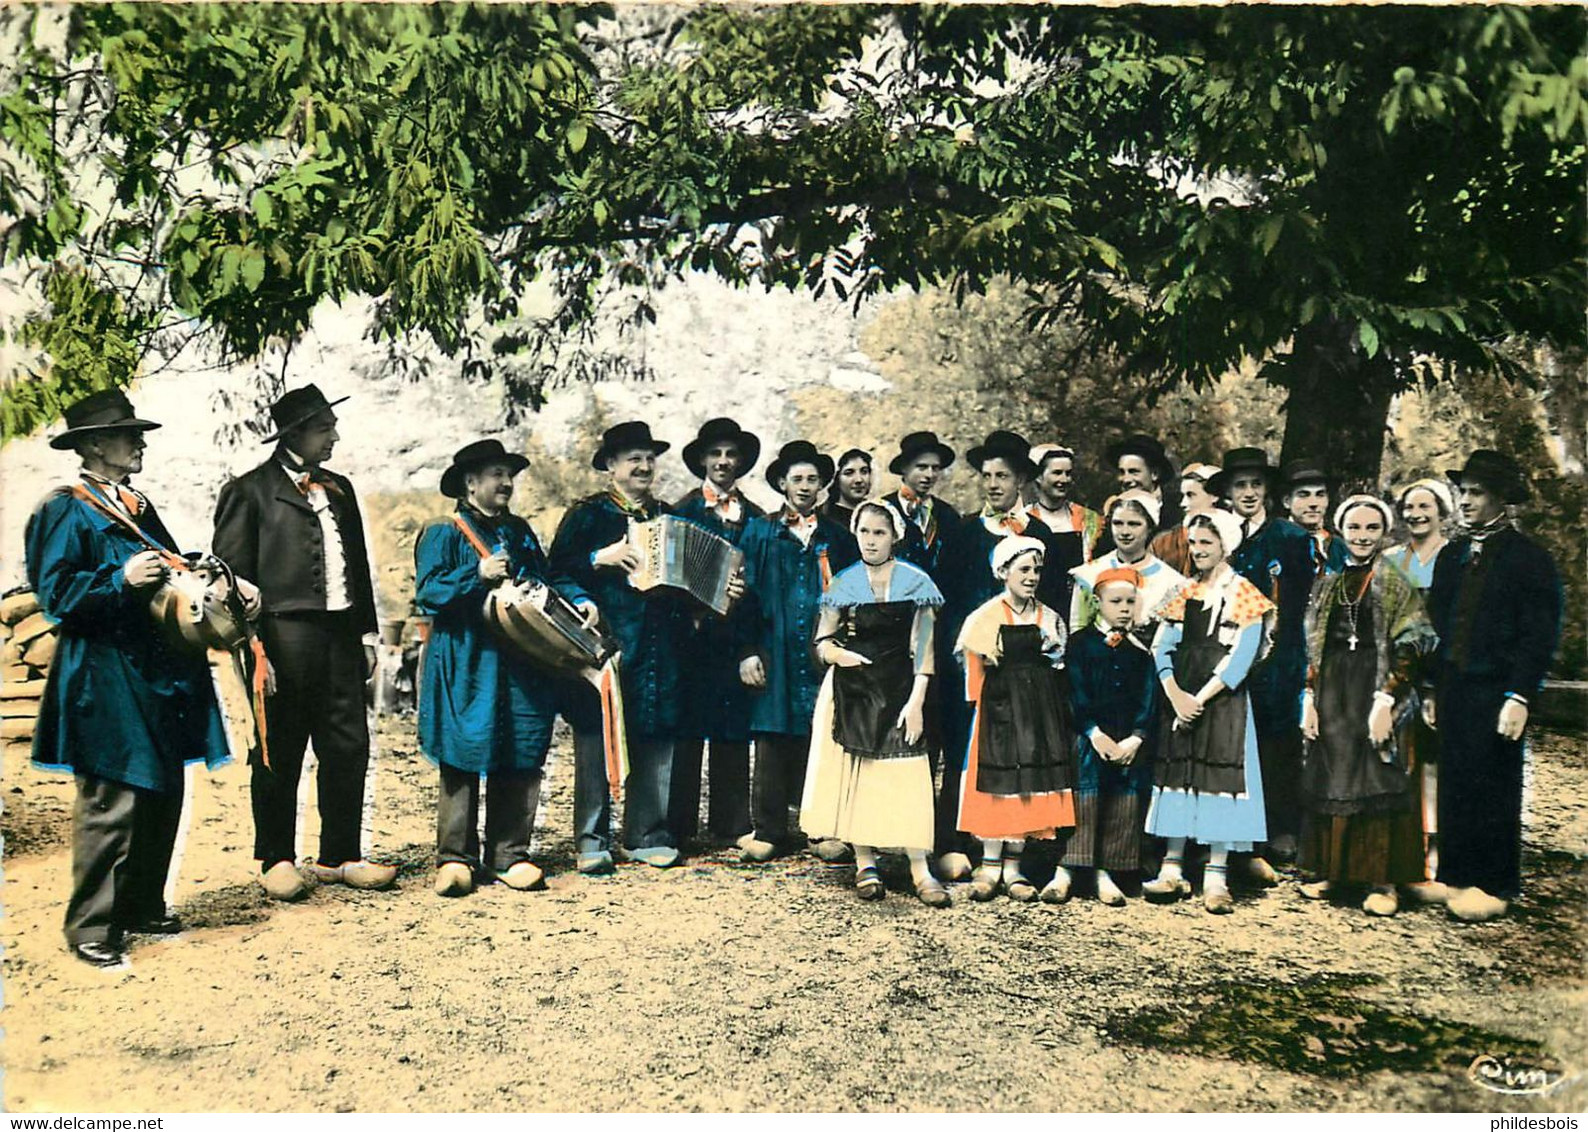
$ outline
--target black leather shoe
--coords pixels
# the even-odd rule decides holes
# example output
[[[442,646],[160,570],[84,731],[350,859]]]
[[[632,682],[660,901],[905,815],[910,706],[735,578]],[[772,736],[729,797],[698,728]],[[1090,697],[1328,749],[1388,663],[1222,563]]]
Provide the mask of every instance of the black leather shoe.
[[[111,968],[123,965],[125,961],[124,951],[119,944],[106,941],[89,941],[72,945],[71,950],[75,957],[97,968]]]
[[[174,935],[183,931],[185,926],[178,916],[174,914],[162,914],[162,915],[138,921],[127,929],[130,933],[152,935]]]

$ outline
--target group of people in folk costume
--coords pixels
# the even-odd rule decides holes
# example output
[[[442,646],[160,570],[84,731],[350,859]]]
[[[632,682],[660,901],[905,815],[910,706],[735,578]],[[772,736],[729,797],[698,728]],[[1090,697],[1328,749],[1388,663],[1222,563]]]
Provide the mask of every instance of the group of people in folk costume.
[[[439,479],[456,512],[425,527],[415,546],[416,607],[433,620],[420,688],[419,746],[439,767],[435,892],[460,897],[489,879],[520,890],[544,887],[532,836],[554,719],[572,727],[577,871],[610,873],[615,856],[667,868],[699,837],[703,765],[709,780],[705,840],[736,845],[747,863],[798,851],[853,865],[860,899],[884,899],[878,851],[903,850],[917,897],[934,908],[952,901],[944,882],[965,882],[970,899],[1063,902],[1079,887],[1116,906],[1136,882],[1149,902],[1189,897],[1193,842],[1206,848],[1200,888],[1208,912],[1229,913],[1232,866],[1263,886],[1279,883],[1274,863],[1297,862],[1307,898],[1350,897],[1372,915],[1394,914],[1404,893],[1472,921],[1500,915],[1519,891],[1524,730],[1559,637],[1562,595],[1551,557],[1515,529],[1511,509],[1530,495],[1526,477],[1510,457],[1479,449],[1461,467],[1381,496],[1353,493],[1329,511],[1329,470],[1304,461],[1278,470],[1254,447],[1176,469],[1157,439],[1131,435],[1106,451],[1120,490],[1098,512],[1071,499],[1076,453],[997,429],[965,454],[983,505],[962,516],[936,492],[957,454],[931,431],[907,434],[887,466],[898,487],[877,495],[871,453],[853,448],[835,459],[804,438],[783,445],[763,473],[785,502],[766,515],[740,489],[761,455],[759,438],[724,417],[706,422],[681,453],[700,486],[671,507],[654,495],[657,461],[671,448],[640,421],[609,428],[591,460],[609,486],[569,508],[548,548],[509,506],[525,458],[488,439],[464,446]],[[203,659],[178,650],[141,607],[172,571],[178,549],[130,477],[141,471],[147,422],[118,391],[80,400],[52,446],[79,452],[82,479],[41,502],[26,529],[28,576],[62,638],[35,738],[35,761],[77,775],[67,942],[77,957],[101,967],[122,963],[128,934],[181,930],[162,896],[182,801],[184,762],[224,756],[224,729]],[[389,888],[396,869],[368,860],[361,827],[370,749],[362,688],[374,665],[375,602],[353,485],[324,466],[338,438],[333,403],[311,384],[274,403],[273,454],[220,492],[212,548],[230,566],[258,643],[250,669],[262,712],[250,786],[261,884],[274,900],[299,899],[313,881]],[[617,828],[609,786],[610,722],[593,685],[549,676],[487,626],[485,598],[496,586],[529,580],[548,584],[619,644],[628,766]],[[679,514],[738,546],[745,557],[720,615],[676,589],[631,586],[639,561],[629,524]],[[298,784],[308,741],[318,754],[319,856],[295,864]],[[1042,889],[1032,881],[1034,848],[1057,863]]]

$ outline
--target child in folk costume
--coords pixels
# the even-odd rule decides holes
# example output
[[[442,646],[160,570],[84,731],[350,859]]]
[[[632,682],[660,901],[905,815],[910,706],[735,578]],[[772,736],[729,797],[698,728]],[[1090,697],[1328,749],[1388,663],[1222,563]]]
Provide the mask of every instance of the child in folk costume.
[[[544,888],[542,870],[529,859],[545,761],[558,708],[559,684],[501,641],[487,624],[484,602],[492,587],[527,579],[546,581],[580,609],[592,627],[600,614],[585,591],[566,576],[553,575],[531,524],[508,510],[515,475],[530,462],[493,439],[477,441],[460,450],[440,480],[441,493],[459,501],[453,518],[428,525],[416,542],[416,603],[433,618],[419,696],[419,741],[424,755],[439,766],[436,893],[446,897],[472,893],[480,869],[514,889]],[[477,827],[482,775],[486,794],[486,843],[482,857]]]
[[[1142,803],[1152,784],[1152,743],[1156,732],[1159,692],[1152,654],[1134,630],[1147,586],[1139,572],[1129,566],[1115,566],[1093,577],[1091,590],[1097,609],[1093,622],[1071,636],[1067,651],[1076,738],[1075,828],[1066,845],[1064,860],[1043,895],[1060,900],[1068,896],[1071,868],[1094,868],[1098,900],[1116,907],[1127,902],[1112,874],[1139,870],[1141,855]]]
[[[822,599],[817,636],[817,657],[829,667],[817,700],[799,820],[809,836],[847,841],[854,845],[857,894],[864,900],[881,900],[885,894],[874,856],[879,846],[906,850],[917,896],[931,907],[947,907],[951,901],[943,885],[931,873],[927,859],[933,840],[932,772],[924,740],[926,692],[934,669],[933,632],[942,596],[925,571],[894,558],[894,547],[906,537],[906,520],[891,503],[871,499],[857,507],[852,521],[862,560],[839,573]]]
[[[1244,686],[1263,641],[1264,620],[1276,606],[1229,565],[1227,557],[1241,542],[1240,519],[1226,511],[1210,510],[1187,519],[1188,546],[1196,573],[1159,611],[1160,625],[1154,643],[1155,667],[1166,696],[1153,793],[1145,831],[1170,841],[1157,878],[1142,885],[1143,895],[1153,902],[1175,901],[1191,893],[1182,871],[1187,841],[1193,839],[1210,846],[1210,856],[1204,879],[1204,906],[1210,913],[1226,914],[1234,910],[1227,883],[1227,861],[1230,851],[1248,851],[1267,837],[1262,779],[1250,702]]]
[[[1299,864],[1322,879],[1301,887],[1302,895],[1319,900],[1343,884],[1365,884],[1371,887],[1361,907],[1371,915],[1388,916],[1398,911],[1396,885],[1424,879],[1422,831],[1406,740],[1417,708],[1412,695],[1413,665],[1436,644],[1434,631],[1412,582],[1378,552],[1394,520],[1389,506],[1372,495],[1353,495],[1339,505],[1334,524],[1346,555],[1343,571],[1321,575],[1315,583],[1306,619],[1309,664],[1301,727],[1307,743],[1301,781],[1306,808]]]
[[[1073,826],[1071,751],[1073,739],[1061,669],[1067,632],[1059,615],[1036,598],[1046,550],[1041,540],[1015,535],[1000,541],[990,554],[993,573],[1005,583],[1005,591],[982,604],[966,618],[954,647],[965,665],[967,700],[974,704],[974,716],[959,800],[959,830],[982,840],[982,861],[971,877],[971,899],[987,901],[1002,887],[1014,901],[1035,901],[1038,890],[1023,874],[1021,858],[1028,838],[1055,839],[1058,829]]]

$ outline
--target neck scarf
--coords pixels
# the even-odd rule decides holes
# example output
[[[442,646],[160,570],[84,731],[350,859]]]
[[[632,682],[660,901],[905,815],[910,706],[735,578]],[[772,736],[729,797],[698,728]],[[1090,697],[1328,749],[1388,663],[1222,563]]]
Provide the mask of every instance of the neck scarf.
[[[702,494],[707,507],[715,513],[724,523],[737,524],[742,520],[743,510],[740,493],[735,486],[724,491],[720,490],[708,480],[702,482]]]
[[[136,518],[148,507],[148,498],[130,485],[130,479],[126,478],[119,482],[113,481],[96,473],[84,471],[81,476],[85,481],[102,486],[113,500],[119,504],[129,517]]]
[[[649,506],[644,502],[630,501],[624,494],[614,487],[608,491],[608,498],[627,516],[642,521],[649,518]]]
[[[1480,527],[1469,529],[1468,534],[1470,542],[1467,564],[1471,565],[1478,562],[1487,539],[1504,530],[1511,529],[1514,525],[1508,513],[1503,511],[1494,519]]]
[[[785,503],[778,518],[802,544],[808,547],[817,527],[818,517],[815,512],[803,516],[790,504]]]
[[[321,468],[309,468],[292,475],[294,486],[303,496],[308,497],[315,487],[320,487],[330,494],[341,496],[343,493],[339,486]]]
[[[1000,511],[987,504],[981,509],[980,516],[986,529],[991,533],[1020,535],[1024,533],[1027,524],[1025,515],[1019,505],[1008,511]]]

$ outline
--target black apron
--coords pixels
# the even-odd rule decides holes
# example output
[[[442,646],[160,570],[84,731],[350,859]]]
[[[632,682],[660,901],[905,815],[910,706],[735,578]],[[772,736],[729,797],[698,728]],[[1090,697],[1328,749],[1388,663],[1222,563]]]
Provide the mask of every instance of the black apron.
[[[1008,797],[1060,791],[1072,788],[1073,731],[1064,679],[1043,653],[1040,629],[1037,625],[1003,625],[999,629],[1000,661],[985,668],[979,707],[978,764],[974,788],[982,793]]]
[[[903,728],[895,725],[912,691],[915,673],[910,640],[917,606],[909,601],[860,605],[846,611],[836,643],[871,660],[869,665],[833,668],[834,738],[845,750],[859,757],[886,759],[923,756],[927,751],[924,738],[913,745],[906,743]]]
[[[1247,719],[1247,695],[1239,690],[1218,694],[1189,727],[1175,727],[1174,711],[1165,696],[1160,733],[1162,737],[1156,777],[1159,787],[1200,792],[1238,795],[1245,792],[1244,768]],[[1174,679],[1181,689],[1193,695],[1200,691],[1229,652],[1219,641],[1216,629],[1210,634],[1210,611],[1201,601],[1187,601],[1182,637],[1174,653]]]
[[[1370,740],[1366,723],[1377,687],[1376,611],[1371,590],[1363,594],[1355,622],[1356,648],[1349,646],[1352,628],[1339,605],[1330,611],[1316,685],[1316,704],[1320,727],[1319,739],[1305,743],[1301,788],[1311,810],[1318,813],[1346,815],[1403,812],[1415,802],[1405,764],[1386,760]],[[1383,750],[1393,755],[1393,746]]]

